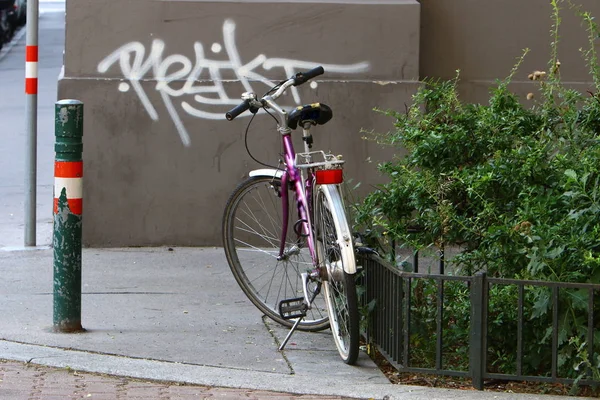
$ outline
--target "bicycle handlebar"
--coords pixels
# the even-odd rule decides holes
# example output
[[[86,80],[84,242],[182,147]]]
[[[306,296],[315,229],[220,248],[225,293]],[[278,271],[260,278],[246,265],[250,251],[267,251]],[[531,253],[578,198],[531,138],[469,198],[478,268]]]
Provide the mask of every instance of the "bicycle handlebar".
[[[237,117],[239,115],[244,112],[250,108],[250,101],[248,100],[244,100],[243,102],[225,114],[227,120],[230,121]]]
[[[274,101],[284,90],[290,86],[298,86],[324,73],[324,69],[321,65],[306,72],[300,72],[288,80],[283,82],[275,94],[271,96]],[[248,110],[252,106],[252,102],[249,100],[244,100],[244,101],[226,113],[225,116],[228,121],[231,121],[244,112]],[[264,98],[259,101],[263,103]]]
[[[312,69],[304,73],[301,72],[296,74],[294,78],[294,82],[293,86],[298,86],[315,77],[323,74],[324,73],[324,69],[321,65],[317,67]]]

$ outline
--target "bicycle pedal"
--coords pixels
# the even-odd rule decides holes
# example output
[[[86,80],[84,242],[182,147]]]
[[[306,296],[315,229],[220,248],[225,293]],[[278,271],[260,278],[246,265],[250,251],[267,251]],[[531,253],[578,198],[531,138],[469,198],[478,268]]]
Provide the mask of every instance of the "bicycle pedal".
[[[279,313],[282,318],[287,320],[290,319],[302,318],[306,316],[308,307],[305,302],[303,297],[294,298],[283,300],[279,303]]]

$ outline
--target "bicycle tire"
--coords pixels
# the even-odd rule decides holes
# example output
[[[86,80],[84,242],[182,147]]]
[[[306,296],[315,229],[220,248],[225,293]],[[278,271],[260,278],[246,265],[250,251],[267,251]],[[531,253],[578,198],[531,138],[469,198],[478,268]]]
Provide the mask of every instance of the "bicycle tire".
[[[295,321],[281,318],[278,309],[279,302],[284,299],[303,297],[301,273],[311,270],[313,266],[308,247],[294,242],[298,236],[293,231],[295,221],[292,217],[297,209],[293,206],[289,207],[290,212],[286,245],[287,256],[282,260],[278,260],[282,222],[282,213],[281,200],[277,195],[281,187],[281,179],[268,176],[255,176],[244,181],[232,193],[225,208],[222,226],[224,250],[233,275],[242,290],[255,306],[271,319],[290,328]],[[329,327],[328,315],[323,294],[317,296],[307,315],[300,323],[297,329],[305,331],[320,331]]]
[[[327,278],[323,283],[329,316],[330,326],[338,352],[345,363],[351,365],[355,364],[359,353],[359,323],[358,300],[355,278],[357,274],[346,272],[355,268],[355,262],[352,241],[346,218],[337,187],[330,185],[318,187],[315,205],[316,209],[315,221],[317,232],[317,251],[320,261],[327,267]],[[349,269],[347,263],[354,263]]]

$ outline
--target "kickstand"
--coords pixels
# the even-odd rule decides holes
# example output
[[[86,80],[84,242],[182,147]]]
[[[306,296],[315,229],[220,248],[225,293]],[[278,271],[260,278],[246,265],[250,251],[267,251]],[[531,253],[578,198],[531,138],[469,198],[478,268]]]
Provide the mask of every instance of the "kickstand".
[[[295,322],[282,343],[279,348],[279,352],[283,350],[292,335],[306,315],[306,311],[310,309],[315,299],[320,292],[321,288],[321,282],[319,281],[310,298],[308,296],[308,281],[309,277],[307,273],[302,273],[304,297],[284,300],[279,303],[279,312],[283,319],[290,319],[297,318]]]
[[[302,320],[304,318],[298,318],[288,333],[284,340],[280,346],[278,350],[282,352],[284,348],[294,332]]]

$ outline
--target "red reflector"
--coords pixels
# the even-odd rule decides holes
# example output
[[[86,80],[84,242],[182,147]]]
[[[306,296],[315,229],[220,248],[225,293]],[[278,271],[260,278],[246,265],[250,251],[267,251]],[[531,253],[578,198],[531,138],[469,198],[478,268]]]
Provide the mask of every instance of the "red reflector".
[[[340,184],[343,180],[343,175],[341,169],[331,169],[327,170],[316,170],[316,184]]]

